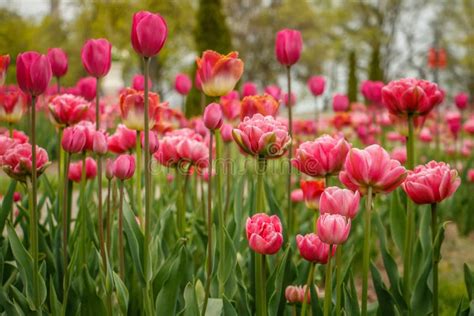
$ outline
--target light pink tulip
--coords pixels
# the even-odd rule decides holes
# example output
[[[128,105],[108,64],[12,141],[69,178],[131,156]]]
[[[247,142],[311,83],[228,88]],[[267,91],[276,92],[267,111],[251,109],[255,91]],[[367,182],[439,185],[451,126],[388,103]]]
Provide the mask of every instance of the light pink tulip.
[[[134,175],[135,169],[135,157],[131,155],[126,154],[122,154],[117,157],[114,162],[113,167],[114,172],[113,172],[115,177],[121,180],[126,180],[130,178]]]
[[[216,103],[211,103],[205,108],[203,116],[203,120],[204,124],[209,130],[213,131],[220,128],[222,126],[223,122],[223,114],[220,105]]]
[[[258,213],[247,219],[246,226],[246,235],[251,249],[260,254],[267,255],[271,255],[277,253],[280,249],[283,243],[282,226],[279,218],[275,215],[270,216],[264,213]]]
[[[222,138],[225,143],[228,143],[233,141],[232,133],[233,127],[229,124],[224,123],[221,128],[220,130]]]
[[[397,147],[393,149],[390,155],[392,159],[394,159],[398,161],[403,165],[406,163],[407,157],[406,151],[406,147]]]
[[[93,137],[93,152],[100,155],[103,155],[107,153],[108,149],[107,135],[102,131],[95,131]]]
[[[106,161],[106,165],[105,172],[106,178],[109,180],[113,179],[114,175],[114,160],[110,158],[109,157]]]
[[[317,221],[317,227],[318,235],[322,242],[332,245],[336,244],[337,245],[343,244],[347,239],[350,232],[351,226],[351,219],[347,220],[344,216],[336,214],[329,214],[327,213],[320,216]]]
[[[79,153],[85,150],[86,139],[85,130],[80,127],[71,126],[64,129],[61,143],[62,147],[66,152],[71,153]]]
[[[19,144],[14,142],[4,153],[1,158],[3,170],[11,177],[19,181],[24,182],[26,181],[26,177],[30,177],[32,173],[32,145],[28,143]],[[41,175],[48,165],[49,165],[48,154],[43,148],[36,146],[36,167],[37,175]]]
[[[150,153],[152,154],[156,152],[158,150],[159,146],[158,134],[153,131],[149,131],[149,143]],[[145,135],[143,130],[142,132],[140,132],[141,147],[144,148],[145,148],[144,141],[144,137]]]
[[[329,245],[321,240],[316,233],[311,233],[304,236],[298,234],[296,237],[296,243],[299,250],[301,256],[306,260],[310,262],[318,263],[322,264],[326,264],[328,260],[329,250]],[[333,247],[333,255],[336,247]]]
[[[330,214],[338,214],[346,217],[352,219],[356,216],[359,210],[360,195],[358,191],[355,192],[350,190],[340,188],[333,186],[325,189],[320,198],[320,210],[321,214],[329,213]]]
[[[291,304],[299,303],[303,303],[306,291],[306,285],[302,286],[297,286],[291,285],[286,287],[285,292],[285,297],[288,303]],[[307,294],[307,298],[306,302],[309,303],[310,301],[310,293],[308,290]]]
[[[291,192],[291,201],[295,203],[298,203],[304,201],[304,194],[302,189],[296,189]]]

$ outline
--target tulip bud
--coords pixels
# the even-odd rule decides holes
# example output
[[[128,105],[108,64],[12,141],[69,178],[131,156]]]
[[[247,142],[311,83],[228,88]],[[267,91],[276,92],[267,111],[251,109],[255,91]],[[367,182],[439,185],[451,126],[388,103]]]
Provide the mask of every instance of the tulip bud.
[[[10,63],[10,57],[7,53],[7,55],[0,55],[0,86],[3,86],[4,82],[5,82],[6,74],[8,67]]]
[[[205,125],[208,129],[212,131],[213,130],[218,129],[222,126],[223,122],[223,116],[221,108],[219,104],[215,103],[210,103],[206,108],[203,115],[203,120]]]
[[[223,124],[220,129],[221,135],[224,142],[228,143],[233,141],[232,131],[233,129],[231,125],[229,124]]]
[[[175,79],[175,89],[179,94],[183,95],[187,95],[191,89],[192,85],[192,83],[189,77],[185,74],[178,74]]]
[[[114,176],[114,160],[113,160],[109,158],[106,161],[105,175],[108,180],[110,181]]]
[[[81,51],[81,59],[84,67],[88,73],[92,76],[96,78],[100,78],[105,76],[109,72],[111,65],[111,51],[112,45],[105,39],[93,39],[87,40],[83,47]]]
[[[107,142],[107,138],[106,134],[102,131],[97,131],[94,133],[93,140],[93,152],[100,155],[103,155],[107,153],[108,147]]]
[[[144,91],[145,84],[145,80],[143,75],[135,75],[132,80],[132,88],[138,91]],[[148,89],[151,89],[152,87],[152,82],[150,78],[148,78]]]
[[[70,164],[69,169],[68,178],[72,181],[78,183],[81,181],[82,175],[82,171],[83,165],[82,161],[77,161],[79,162],[72,163]],[[94,179],[96,177],[97,173],[97,165],[95,161],[95,160],[90,157],[87,157],[86,160],[85,166],[85,170],[86,180]]]
[[[68,61],[66,53],[60,48],[50,48],[47,55],[49,62],[50,62],[53,76],[57,77],[58,78],[63,76],[67,73],[68,67]]]
[[[156,152],[159,148],[159,142],[158,137],[156,133],[152,131],[149,131],[149,142],[150,154],[152,154]],[[144,135],[145,137],[145,135],[143,131],[140,133],[141,141],[141,147],[144,148],[145,148]]]
[[[333,97],[333,110],[336,112],[344,112],[348,110],[349,108],[349,99],[346,95],[340,94],[335,94]]]
[[[121,180],[125,180],[131,178],[133,175],[135,171],[135,160],[134,156],[126,154],[124,154],[117,157],[114,163],[114,176]]]
[[[326,264],[328,260],[329,250],[329,244],[325,243],[314,233],[311,233],[304,236],[300,235],[296,235],[296,241],[300,254],[304,259],[308,261],[322,264]]]
[[[301,202],[304,201],[304,194],[302,189],[296,189],[291,192],[291,201],[295,203]]]
[[[344,216],[337,214],[331,214],[327,213],[320,216],[317,221],[317,226],[318,236],[322,242],[332,245],[337,244],[335,245],[343,244],[347,239],[350,231],[351,225],[351,221],[346,219]]]
[[[46,91],[52,76],[51,66],[46,56],[33,51],[22,53],[20,53],[17,58],[17,82],[22,91],[33,96],[37,96]]]
[[[20,192],[14,192],[13,196],[13,200],[15,203],[21,201],[21,196]]]
[[[131,42],[134,49],[137,53],[144,57],[151,57],[157,55],[162,48],[167,38],[167,34],[168,32],[166,22],[159,14],[155,14],[147,11],[141,11],[133,14],[133,19],[131,33]]]
[[[466,93],[462,92],[458,94],[457,94],[454,99],[455,104],[458,109],[461,110],[465,109],[468,105],[469,97]]]
[[[322,76],[314,76],[309,79],[307,84],[309,89],[313,95],[314,96],[319,96],[323,94],[324,93],[325,85],[325,78]]]
[[[247,82],[243,84],[242,89],[242,93],[243,97],[255,95],[259,94],[258,93],[256,84],[252,82]]]
[[[73,126],[64,129],[61,143],[62,147],[66,152],[71,153],[79,153],[85,150],[86,139],[85,130],[84,128]]]
[[[79,95],[83,97],[85,99],[89,101],[91,101],[95,98],[96,94],[96,79],[92,77],[84,77],[86,78],[81,78],[77,83],[76,85]]]
[[[277,59],[279,63],[285,66],[291,66],[297,62],[300,58],[301,53],[303,44],[301,35],[300,31],[288,29],[283,29],[277,33],[275,45],[275,52]]]

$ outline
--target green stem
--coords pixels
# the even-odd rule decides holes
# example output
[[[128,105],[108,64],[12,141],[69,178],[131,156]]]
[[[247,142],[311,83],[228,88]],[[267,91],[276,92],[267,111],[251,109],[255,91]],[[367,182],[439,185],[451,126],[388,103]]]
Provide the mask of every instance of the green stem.
[[[343,244],[337,246],[336,253],[336,315],[341,315],[342,297],[342,248]]]
[[[287,77],[288,99],[288,105],[287,103],[288,111],[288,118],[290,141],[288,151],[288,166],[287,189],[287,198],[288,202],[287,219],[287,223],[289,230],[290,235],[293,224],[292,204],[291,197],[291,182],[292,168],[291,164],[292,156],[292,136],[293,126],[291,96],[291,66],[287,66]]]
[[[13,138],[13,125],[10,121],[10,123],[8,123],[9,137],[12,138]]]
[[[123,226],[123,208],[124,188],[124,184],[123,180],[119,180],[119,206],[118,223],[118,227],[119,259],[119,275],[120,277],[124,282],[125,278],[125,269],[124,244],[123,233],[124,235]]]
[[[431,206],[431,222],[432,244],[433,252],[432,256],[433,264],[433,279],[432,283],[433,287],[433,316],[439,316],[438,295],[438,258],[436,253],[435,255],[435,243],[437,231],[437,203],[432,203]]]
[[[264,178],[267,165],[267,160],[263,157],[258,157],[258,161],[257,178],[256,199],[256,213],[261,212],[266,213],[265,200]]]
[[[62,197],[62,235],[63,257],[64,272],[63,285],[64,290],[62,291],[67,294],[68,288],[68,284],[69,280],[68,273],[68,255],[67,251],[68,231],[68,185],[68,176],[70,160],[71,155],[65,151],[64,169],[63,176],[63,192],[61,193]],[[66,305],[67,303],[67,295],[65,293],[63,304]]]
[[[265,266],[265,256],[259,253],[255,253],[255,264],[256,270],[255,268],[256,291],[256,316],[268,316],[267,312],[266,291],[266,286],[265,269],[264,264]]]
[[[324,306],[323,310],[324,316],[329,316],[331,301],[332,293],[332,279],[331,281],[332,275],[332,270],[331,261],[332,249],[333,245],[329,245],[328,261],[326,267],[325,289]]]
[[[141,184],[142,161],[142,155],[141,142],[140,133],[138,130],[136,133],[136,155],[137,159],[136,170],[136,184],[135,182],[136,188],[137,213],[139,220],[140,224],[143,229],[144,221],[143,223],[142,204],[142,198],[141,191],[142,193]]]
[[[404,249],[404,273],[403,277],[404,295],[405,299],[408,301],[410,297],[411,288],[410,286],[412,258],[413,254],[413,241],[415,220],[414,207],[413,203],[411,199],[407,198],[406,211],[407,216],[406,219],[406,231]],[[412,170],[414,169],[415,160],[414,151],[415,151],[414,146],[415,137],[414,132],[414,119],[413,115],[408,115],[408,136],[406,144],[407,158],[407,169]]]
[[[82,153],[82,165],[81,176],[80,189],[81,201],[80,212],[81,218],[80,229],[81,243],[80,241],[81,249],[81,263],[86,266],[86,243],[87,233],[86,229],[87,225],[86,220],[86,187],[86,153]]]
[[[362,283],[362,298],[361,315],[363,316],[367,315],[368,285],[368,273],[370,261],[370,250],[371,228],[371,223],[372,201],[372,188],[369,185],[366,198],[366,211],[364,215],[365,224],[364,239],[363,250]]]
[[[224,230],[225,226],[224,213],[225,209],[223,208],[222,197],[223,187],[222,174],[223,176],[222,167],[222,139],[219,130],[215,130],[216,146],[216,172],[217,188],[220,189],[216,191],[218,203],[217,208],[219,224],[218,230],[219,232],[219,257],[220,265],[223,266],[225,265],[225,234]],[[225,285],[223,281],[219,279],[219,293],[221,298],[224,294],[224,287]]]
[[[209,164],[208,168],[209,176],[208,184],[207,215],[207,231],[208,235],[207,252],[206,281],[204,301],[202,309],[201,315],[205,315],[207,307],[209,295],[210,295],[210,288],[212,277],[212,270],[213,266],[212,261],[212,227],[213,223],[212,210],[212,155],[212,150],[213,138],[214,134],[211,130],[209,141]]]
[[[307,299],[308,295],[310,292],[311,287],[313,286],[314,275],[315,265],[317,265],[313,262],[311,262],[310,270],[308,276],[306,287],[303,300],[301,316],[305,316],[306,314],[308,304]]]
[[[111,202],[111,184],[112,180],[108,180],[107,190],[106,211],[106,248],[108,257],[110,258],[111,240],[111,233],[112,221]]]

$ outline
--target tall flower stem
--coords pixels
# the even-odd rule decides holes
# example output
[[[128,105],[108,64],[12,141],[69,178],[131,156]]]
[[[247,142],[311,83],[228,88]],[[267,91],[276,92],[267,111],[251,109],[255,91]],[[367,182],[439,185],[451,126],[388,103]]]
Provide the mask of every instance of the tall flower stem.
[[[256,212],[266,212],[265,207],[265,198],[264,181],[264,177],[267,165],[267,160],[263,157],[258,157],[257,165],[257,172],[256,205]]]
[[[57,85],[57,94],[60,94],[61,92],[61,90],[60,77],[56,77]]]
[[[255,253],[255,268],[256,290],[256,316],[268,316],[267,310],[266,293],[266,289],[265,266],[265,256],[259,253]]]
[[[415,220],[414,207],[413,203],[411,199],[407,198],[406,211],[406,231],[404,249],[404,273],[403,278],[404,292],[404,296],[407,301],[410,297],[410,286],[411,270],[413,251],[413,240]],[[415,139],[414,134],[414,119],[413,115],[408,115],[408,135],[406,144],[407,158],[407,169],[412,170],[414,169],[415,160],[414,153],[414,143]]]
[[[150,264],[151,262],[149,251],[149,247],[151,240],[151,172],[149,142],[149,133],[150,129],[149,118],[149,89],[148,85],[150,58],[148,57],[144,57],[144,79],[145,83],[144,88],[144,146],[144,160],[145,196],[144,194],[145,202],[145,230],[144,247],[143,251],[144,255],[144,264],[145,278],[146,282],[144,299],[145,301],[145,310],[149,313],[154,314],[154,305],[152,304],[151,293],[151,278],[152,273]]]
[[[71,157],[69,153],[65,152],[65,158],[63,168],[64,168],[62,182],[63,180],[62,204],[62,238],[63,256],[64,274],[63,283],[64,293],[67,293],[69,279],[68,281],[68,255],[67,251],[68,231],[68,175],[69,171],[70,157]],[[66,299],[63,304],[67,303]],[[66,295],[64,297],[66,298]]]
[[[207,233],[208,235],[207,252],[206,281],[204,303],[203,304],[201,315],[205,315],[207,307],[208,300],[210,293],[210,288],[212,277],[212,270],[213,266],[212,259],[212,227],[213,223],[212,210],[212,153],[213,153],[212,149],[213,139],[214,134],[211,130],[209,141],[209,163],[208,167],[209,177],[208,183],[207,210]]]
[[[111,240],[111,233],[112,221],[111,200],[111,188],[112,180],[108,180],[107,190],[106,209],[106,248],[108,257],[110,258]]]
[[[326,267],[325,287],[324,302],[323,312],[324,316],[329,316],[330,314],[330,309],[332,294],[332,274],[331,257],[333,248],[333,244],[329,246],[328,261]]]
[[[124,255],[123,222],[123,208],[124,188],[124,184],[123,180],[119,180],[119,203],[118,226],[118,240],[119,246],[118,244],[119,256],[119,275],[122,280],[125,280],[125,262]]]
[[[372,201],[372,187],[369,186],[367,191],[366,202],[366,211],[364,215],[365,224],[364,237],[363,251],[362,282],[362,290],[361,315],[363,316],[367,315],[368,285],[368,274],[370,259],[370,249],[371,227],[371,223]]]
[[[342,244],[337,246],[336,253],[336,315],[341,315],[342,293],[342,254],[343,256],[342,249]]]
[[[435,252],[435,245],[437,230],[437,203],[432,203],[431,206],[431,227],[432,239],[433,251],[432,255],[433,273],[432,272],[433,278],[432,282],[433,294],[433,316],[439,316],[438,295],[438,256]]]
[[[231,148],[228,143],[225,146],[225,164],[226,186],[226,191],[225,189],[226,195],[225,204],[223,212],[224,212],[224,221],[225,219],[227,214],[228,214],[230,206],[231,194],[231,184],[232,180],[231,169]]]
[[[220,265],[225,265],[225,234],[224,229],[225,225],[224,214],[225,209],[224,209],[222,201],[223,186],[223,182],[222,175],[223,177],[222,144],[222,138],[218,129],[215,131],[216,145],[216,172],[217,188],[220,188],[217,191],[218,199],[217,197],[218,205],[217,209],[218,215],[219,225],[218,229],[219,235],[219,257]],[[219,293],[222,298],[224,292],[224,288],[225,284],[220,279],[219,286]],[[210,173],[210,177],[212,176]]]
[[[81,215],[80,228],[81,262],[84,265],[86,265],[86,241],[87,235],[86,204],[86,164],[86,155],[85,151],[82,155],[82,168],[81,172],[80,193],[81,202],[80,205],[80,217]]]
[[[100,247],[100,252],[101,254],[103,267],[106,272],[106,268],[107,270],[105,247],[104,238],[104,234],[102,202],[102,158],[100,154],[96,155],[97,165],[97,173],[98,189],[97,193],[98,203],[98,231]],[[96,131],[100,131],[100,82],[99,78],[96,78],[96,103],[95,107],[96,123]]]
[[[31,102],[31,129],[32,161],[31,188],[29,203],[30,213],[30,250],[33,261],[33,274],[34,304],[39,310],[41,303],[41,300],[39,286],[39,260],[38,237],[38,225],[37,202],[37,184],[36,151],[36,134],[35,130],[36,126],[36,97],[32,95]]]
[[[137,156],[136,162],[137,160],[136,168],[137,172],[136,173],[136,183],[135,181],[136,189],[136,200],[137,204],[136,205],[138,218],[139,218],[140,225],[143,227],[144,223],[143,221],[142,206],[141,183],[142,161],[142,157],[141,144],[140,133],[138,130],[136,133],[136,158]]]
[[[12,138],[13,138],[13,125],[10,121],[10,123],[8,123],[9,137]]]
[[[292,168],[291,164],[292,156],[292,140],[293,124],[292,113],[291,90],[291,68],[289,65],[287,68],[287,77],[288,99],[288,105],[287,103],[288,111],[288,117],[289,131],[290,141],[288,149],[288,167],[287,190],[287,198],[288,202],[287,219],[287,224],[289,229],[292,229],[293,223],[292,205],[291,196],[291,180]],[[288,232],[291,234],[291,231]]]
[[[306,314],[308,304],[307,299],[308,295],[310,292],[311,287],[313,286],[314,275],[315,265],[317,265],[313,262],[311,262],[310,268],[307,281],[306,287],[305,291],[302,305],[302,309],[301,316],[305,316]]]

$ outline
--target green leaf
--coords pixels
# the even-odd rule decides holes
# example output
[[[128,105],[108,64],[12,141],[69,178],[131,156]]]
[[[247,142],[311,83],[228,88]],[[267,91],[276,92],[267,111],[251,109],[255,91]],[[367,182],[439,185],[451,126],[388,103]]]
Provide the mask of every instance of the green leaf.
[[[390,216],[390,226],[391,234],[398,249],[402,255],[404,251],[404,239],[406,228],[406,217],[405,208],[401,201],[400,196],[401,190],[399,189],[391,194]]]
[[[52,316],[59,316],[61,315],[62,305],[59,301],[57,297],[55,288],[54,287],[54,283],[52,278],[50,278],[49,286],[50,304],[50,311]]]
[[[113,278],[114,286],[116,290],[116,294],[118,303],[119,303],[120,309],[123,315],[127,315],[129,298],[129,294],[128,290],[126,286],[118,275],[114,272],[113,273]]]
[[[430,213],[428,210],[423,209],[421,213],[420,230],[419,228],[420,241],[423,252],[423,256],[425,256],[430,252],[432,245],[431,237],[430,232],[431,228],[430,227],[430,222],[431,218]]]
[[[291,251],[291,247],[288,245],[276,268],[271,276],[267,282],[267,290],[270,294],[271,293],[268,305],[268,311],[270,315],[278,315],[284,310],[286,301],[284,296],[284,292],[287,286],[291,282],[290,277]],[[274,289],[272,293],[269,289]]]
[[[428,314],[431,310],[432,306],[432,293],[428,285],[428,279],[430,275],[432,268],[432,264],[431,251],[426,258],[421,271],[417,279],[411,299],[412,312],[416,315],[424,315]]]
[[[141,284],[145,286],[145,279],[141,261],[142,255],[141,253],[143,248],[143,235],[140,230],[136,221],[133,213],[129,208],[127,203],[124,203],[123,211],[124,221],[124,231],[127,238],[127,245],[130,252],[135,270],[137,272],[138,278]]]
[[[12,214],[13,202],[13,196],[16,188],[16,184],[17,184],[16,180],[12,180],[10,183],[8,190],[6,194],[3,198],[2,201],[2,205],[0,215],[0,234],[4,232],[3,231],[5,224],[6,220],[11,212]]]
[[[378,300],[379,308],[378,314],[381,315],[388,316],[395,315],[394,300],[391,294],[387,289],[385,285],[382,280],[381,276],[375,265],[371,262],[370,266],[372,277],[374,288],[376,292]]]
[[[189,281],[185,288],[184,293],[184,298],[185,304],[184,308],[181,312],[180,315],[185,316],[190,316],[199,315],[200,312],[199,309],[197,301],[196,294],[194,289],[194,285],[190,282]]]
[[[467,293],[469,300],[473,300],[474,296],[474,279],[473,274],[469,267],[465,262],[463,266],[464,274],[464,280],[466,288]]]
[[[445,232],[445,225],[448,223],[446,222],[439,227],[434,243],[433,250],[435,260],[438,262],[441,260],[441,247],[444,240]]]
[[[228,316],[237,316],[239,315],[236,310],[227,297],[224,296],[223,299],[224,304],[223,309],[223,315]]]
[[[218,316],[222,315],[223,307],[223,301],[222,299],[214,298],[209,298],[208,300],[208,304],[206,309],[205,316]]]
[[[217,277],[222,284],[227,284],[230,277],[235,268],[236,262],[236,256],[237,252],[234,246],[234,244],[226,228],[222,227],[224,229],[225,241],[224,250],[225,248],[225,260],[224,264],[218,265],[217,273]]]

